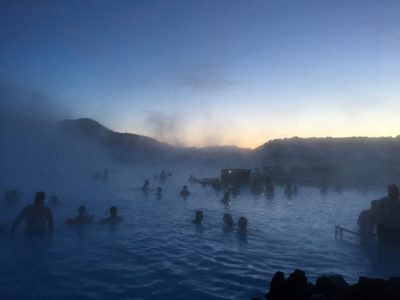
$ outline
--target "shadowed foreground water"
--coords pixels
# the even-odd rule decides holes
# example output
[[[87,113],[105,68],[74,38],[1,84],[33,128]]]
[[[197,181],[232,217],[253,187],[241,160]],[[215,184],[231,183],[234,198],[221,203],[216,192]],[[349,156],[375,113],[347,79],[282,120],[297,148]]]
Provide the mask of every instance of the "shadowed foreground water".
[[[159,200],[151,190],[147,196],[126,186],[109,186],[87,200],[77,199],[63,202],[59,207],[52,207],[55,218],[56,231],[51,239],[24,239],[21,227],[14,238],[4,233],[0,237],[0,280],[1,298],[8,299],[242,299],[263,295],[268,287],[268,282],[276,271],[281,270],[288,273],[297,268],[304,269],[311,280],[323,273],[341,273],[348,282],[356,281],[359,275],[374,277],[386,277],[400,274],[400,256],[395,249],[383,249],[375,243],[361,246],[356,238],[348,236],[343,240],[334,240],[334,223],[354,228],[360,210],[368,207],[371,200],[382,195],[370,192],[364,195],[352,190],[339,194],[332,192],[322,196],[319,190],[312,188],[300,188],[298,196],[291,199],[285,197],[282,188],[276,188],[275,199],[268,199],[263,196],[253,196],[244,191],[232,201],[231,206],[225,208],[219,200],[223,195],[197,185],[189,185],[192,195],[185,201],[178,195],[181,185],[178,181],[163,185],[163,197]],[[86,204],[89,213],[94,213],[96,222],[105,216],[110,205],[117,205],[125,222],[116,226],[101,225],[97,223],[82,228],[64,226],[64,220],[75,213],[81,203]],[[246,216],[249,221],[249,232],[246,237],[222,228],[222,214],[230,211],[236,223],[240,216]],[[9,223],[24,204],[32,201],[26,196],[23,202],[11,208],[2,208],[1,217]],[[204,213],[203,228],[190,224],[196,209],[202,209]]]

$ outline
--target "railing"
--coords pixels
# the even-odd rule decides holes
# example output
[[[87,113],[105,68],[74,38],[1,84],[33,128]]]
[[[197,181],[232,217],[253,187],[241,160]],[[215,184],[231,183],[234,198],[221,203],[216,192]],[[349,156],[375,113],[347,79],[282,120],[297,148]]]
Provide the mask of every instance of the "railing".
[[[354,231],[350,230],[338,225],[335,225],[335,239],[337,239],[339,237],[341,240],[343,236],[343,232],[347,232],[352,234],[355,235],[360,236],[359,232]]]
[[[343,232],[345,232],[358,236],[362,236],[359,232],[347,229],[341,226],[337,225],[335,225],[335,239],[337,239],[339,237],[341,240],[343,237]],[[370,234],[372,235],[367,235],[370,237],[378,236],[375,234]]]

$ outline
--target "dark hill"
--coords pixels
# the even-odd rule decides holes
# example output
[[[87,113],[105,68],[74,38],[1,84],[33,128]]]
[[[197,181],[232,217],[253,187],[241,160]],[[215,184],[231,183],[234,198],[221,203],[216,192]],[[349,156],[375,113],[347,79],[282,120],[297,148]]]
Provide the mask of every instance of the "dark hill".
[[[287,170],[291,170],[293,176],[301,180],[307,177],[313,177],[314,181],[324,182],[335,181],[338,185],[343,185],[347,182],[372,185],[390,181],[397,182],[400,180],[400,170],[399,166],[400,150],[400,138],[382,137],[375,138],[361,137],[335,138],[296,138],[275,140],[270,141],[255,149],[254,150],[254,155],[259,166],[278,166]]]
[[[141,160],[156,162],[162,162],[167,161],[171,163],[177,163],[188,162],[219,166],[229,165],[233,165],[237,166],[245,164],[249,165],[250,149],[244,149],[232,146],[214,147],[201,148],[172,146],[168,144],[160,142],[152,138],[135,134],[115,132],[107,128],[96,121],[88,118],[83,118],[74,120],[63,120],[58,123],[60,129],[65,132],[102,146],[120,161],[131,162]]]

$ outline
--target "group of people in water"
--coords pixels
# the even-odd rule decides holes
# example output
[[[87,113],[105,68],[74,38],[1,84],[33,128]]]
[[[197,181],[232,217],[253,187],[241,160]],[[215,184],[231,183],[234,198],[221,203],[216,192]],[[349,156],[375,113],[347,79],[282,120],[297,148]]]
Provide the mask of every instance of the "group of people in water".
[[[362,211],[359,215],[357,222],[359,226],[359,234],[363,237],[369,237],[374,235],[375,229],[380,242],[387,243],[393,243],[400,244],[400,196],[399,187],[395,184],[390,184],[387,189],[388,195],[378,200],[373,200],[371,203],[371,207]]]
[[[146,193],[152,190],[151,186],[150,188],[150,183],[149,179],[145,179],[145,180],[140,190]],[[180,195],[184,198],[188,197],[191,194],[189,190],[187,185],[183,185],[181,192],[180,190]],[[162,189],[160,186],[156,188],[155,196],[156,195],[159,199],[162,195]]]
[[[233,229],[235,225],[232,215],[226,212],[223,216],[223,222],[227,229]],[[239,233],[246,233],[247,231],[247,225],[248,221],[246,217],[241,216],[238,221],[238,229]],[[202,210],[198,210],[195,212],[195,216],[192,222],[194,224],[198,225],[202,225],[202,222],[204,218],[204,215]]]
[[[25,220],[25,228],[24,233],[27,235],[38,235],[53,232],[53,215],[51,209],[44,204],[45,200],[45,193],[41,191],[38,191],[35,196],[34,203],[29,205],[25,206],[17,217],[10,230],[12,234],[22,221]],[[94,215],[87,214],[86,206],[80,206],[78,210],[78,216],[73,218],[69,218],[64,222],[69,225],[84,225],[93,223],[94,219]],[[99,224],[114,224],[122,222],[123,218],[118,215],[118,211],[116,206],[111,206],[109,210],[110,216],[101,220]]]
[[[27,235],[32,235],[49,233],[53,233],[53,215],[51,209],[44,204],[45,200],[45,193],[41,191],[38,191],[35,196],[34,203],[29,205],[25,206],[17,217],[12,226],[10,231],[12,234],[23,220],[26,220],[24,233]],[[86,225],[94,222],[94,215],[88,215],[86,206],[80,206],[78,209],[78,216],[66,219],[65,224],[70,225]],[[116,206],[112,206],[109,208],[110,216],[101,220],[99,224],[116,224],[122,222],[123,218],[118,215],[118,210]],[[237,223],[239,232],[243,233],[247,232],[247,218],[241,216]],[[235,225],[231,214],[227,213],[223,216],[223,223],[229,228],[233,228]],[[192,223],[197,225],[201,225],[204,217],[203,211],[198,209],[195,213],[195,217]],[[179,194],[183,197],[189,197],[190,192],[185,184]],[[144,190],[149,189],[149,180],[146,179],[142,188]],[[221,201],[230,201],[229,196],[229,191],[227,191]],[[51,198],[52,204],[58,204],[59,202],[58,198],[53,195]],[[156,191],[156,195],[161,196],[161,187],[158,187]],[[0,226],[0,230],[4,228],[4,226]]]
[[[230,195],[235,193],[235,188],[230,186],[225,189],[224,195],[220,202],[227,206],[231,202]],[[246,217],[241,216],[238,221],[237,226],[238,224],[238,229],[241,234],[247,232],[247,225],[248,221]],[[227,213],[223,215],[223,222],[227,228],[233,228],[235,225],[231,214]],[[195,213],[195,216],[192,223],[197,225],[201,225],[204,217],[203,211],[198,209]],[[185,199],[191,195],[187,185],[183,185],[179,195]],[[148,191],[152,190],[150,187],[150,181],[146,178],[141,189],[142,191],[147,193]],[[162,187],[157,187],[155,194],[159,199],[162,194]]]

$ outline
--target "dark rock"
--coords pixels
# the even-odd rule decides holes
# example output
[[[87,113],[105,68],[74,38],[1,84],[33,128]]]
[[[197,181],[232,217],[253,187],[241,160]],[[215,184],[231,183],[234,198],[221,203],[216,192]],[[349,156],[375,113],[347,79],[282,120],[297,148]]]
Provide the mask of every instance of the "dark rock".
[[[386,296],[388,300],[396,300],[400,299],[400,277],[393,277],[388,280],[387,285],[386,292]]]
[[[283,272],[276,272],[272,279],[270,283],[270,292],[265,295],[266,300],[284,300],[289,299],[289,295],[287,289],[287,282],[285,278],[285,276]]]
[[[346,289],[345,294],[345,299],[364,300],[376,300],[385,299],[384,296],[386,291],[387,283],[384,279],[372,279],[365,277],[360,277],[359,282],[353,285]]]
[[[316,292],[323,295],[328,296],[336,295],[337,296],[341,295],[349,285],[344,279],[341,275],[327,275],[317,278],[316,283]]]

